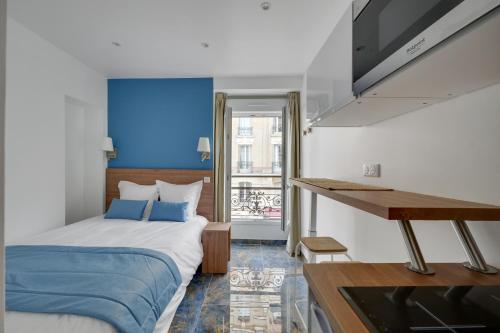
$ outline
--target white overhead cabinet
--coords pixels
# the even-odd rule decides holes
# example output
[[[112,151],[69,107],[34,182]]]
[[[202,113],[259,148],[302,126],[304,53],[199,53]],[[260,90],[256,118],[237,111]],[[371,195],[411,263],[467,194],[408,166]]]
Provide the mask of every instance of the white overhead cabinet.
[[[384,16],[391,17],[402,11],[401,0],[365,1],[366,6],[360,15],[371,15],[375,17],[357,17],[368,22],[366,26],[353,26],[353,8],[348,9],[306,72],[307,88],[307,118],[313,126],[342,127],[370,125],[406,113],[500,82],[500,0],[468,0],[442,3],[441,7],[421,9],[422,31],[413,35],[407,43],[401,43],[408,28],[402,27],[389,30],[380,21]],[[443,15],[440,20],[424,22],[429,16]],[[400,39],[400,45],[395,44],[391,51],[391,41]],[[398,36],[384,36],[389,32],[393,34],[398,31]],[[387,10],[399,11],[388,16]],[[412,16],[418,9],[412,8]],[[421,2],[410,2],[416,6]],[[356,7],[354,13],[361,12]],[[355,0],[355,6],[360,4]]]
[[[352,8],[351,5],[342,17],[313,61],[306,73],[307,85],[307,119],[320,119],[322,114],[328,114],[338,109],[354,100],[352,88]]]

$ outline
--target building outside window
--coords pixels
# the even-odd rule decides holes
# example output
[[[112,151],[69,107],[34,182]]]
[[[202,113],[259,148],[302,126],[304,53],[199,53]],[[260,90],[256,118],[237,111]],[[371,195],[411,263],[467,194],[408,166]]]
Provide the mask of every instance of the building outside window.
[[[273,120],[272,131],[273,135],[281,135],[282,131],[282,117],[274,117]]]
[[[239,172],[242,173],[248,173],[252,171],[252,165],[253,167],[251,152],[252,154],[252,146],[248,144],[243,144],[239,145]]]
[[[239,117],[238,135],[241,136],[251,136],[253,135],[253,131],[251,119],[246,117],[241,117],[240,119]]]
[[[230,220],[235,221],[282,221],[282,177],[283,167],[282,162],[284,153],[281,112],[271,112],[264,114],[254,114],[251,118],[245,113],[232,110],[230,150],[231,158],[231,192],[227,198],[230,209]]]
[[[273,144],[273,152],[272,171],[274,173],[281,173],[281,162],[282,158],[281,153],[281,144]]]

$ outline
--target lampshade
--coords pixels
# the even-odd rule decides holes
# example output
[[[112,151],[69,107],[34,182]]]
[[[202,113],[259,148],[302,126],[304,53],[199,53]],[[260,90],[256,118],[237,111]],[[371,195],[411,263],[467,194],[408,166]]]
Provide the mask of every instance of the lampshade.
[[[210,152],[210,147],[209,138],[207,137],[200,137],[199,139],[197,151],[200,152]]]
[[[102,146],[102,150],[107,152],[111,152],[114,151],[113,143],[112,138],[108,137],[106,137],[103,142]]]

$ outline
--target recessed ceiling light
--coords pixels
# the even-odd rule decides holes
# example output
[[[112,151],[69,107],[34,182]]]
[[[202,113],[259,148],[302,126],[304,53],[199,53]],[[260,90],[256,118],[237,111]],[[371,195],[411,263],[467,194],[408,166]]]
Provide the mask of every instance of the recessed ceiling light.
[[[262,10],[266,11],[270,9],[271,5],[270,2],[266,1],[264,2],[262,2],[260,6],[261,6]]]
[[[206,42],[202,42],[201,45],[203,48],[209,48],[209,44]]]
[[[112,45],[116,47],[121,47],[121,44],[119,42],[114,41],[113,40]]]

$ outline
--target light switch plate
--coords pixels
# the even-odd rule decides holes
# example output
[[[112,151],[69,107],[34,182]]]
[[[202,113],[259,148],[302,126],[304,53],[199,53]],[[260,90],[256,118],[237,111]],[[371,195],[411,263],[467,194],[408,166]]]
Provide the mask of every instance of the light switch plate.
[[[380,164],[363,164],[363,176],[370,177],[380,177]]]
[[[211,178],[209,177],[204,177],[203,180],[204,183],[210,183],[211,182]]]

